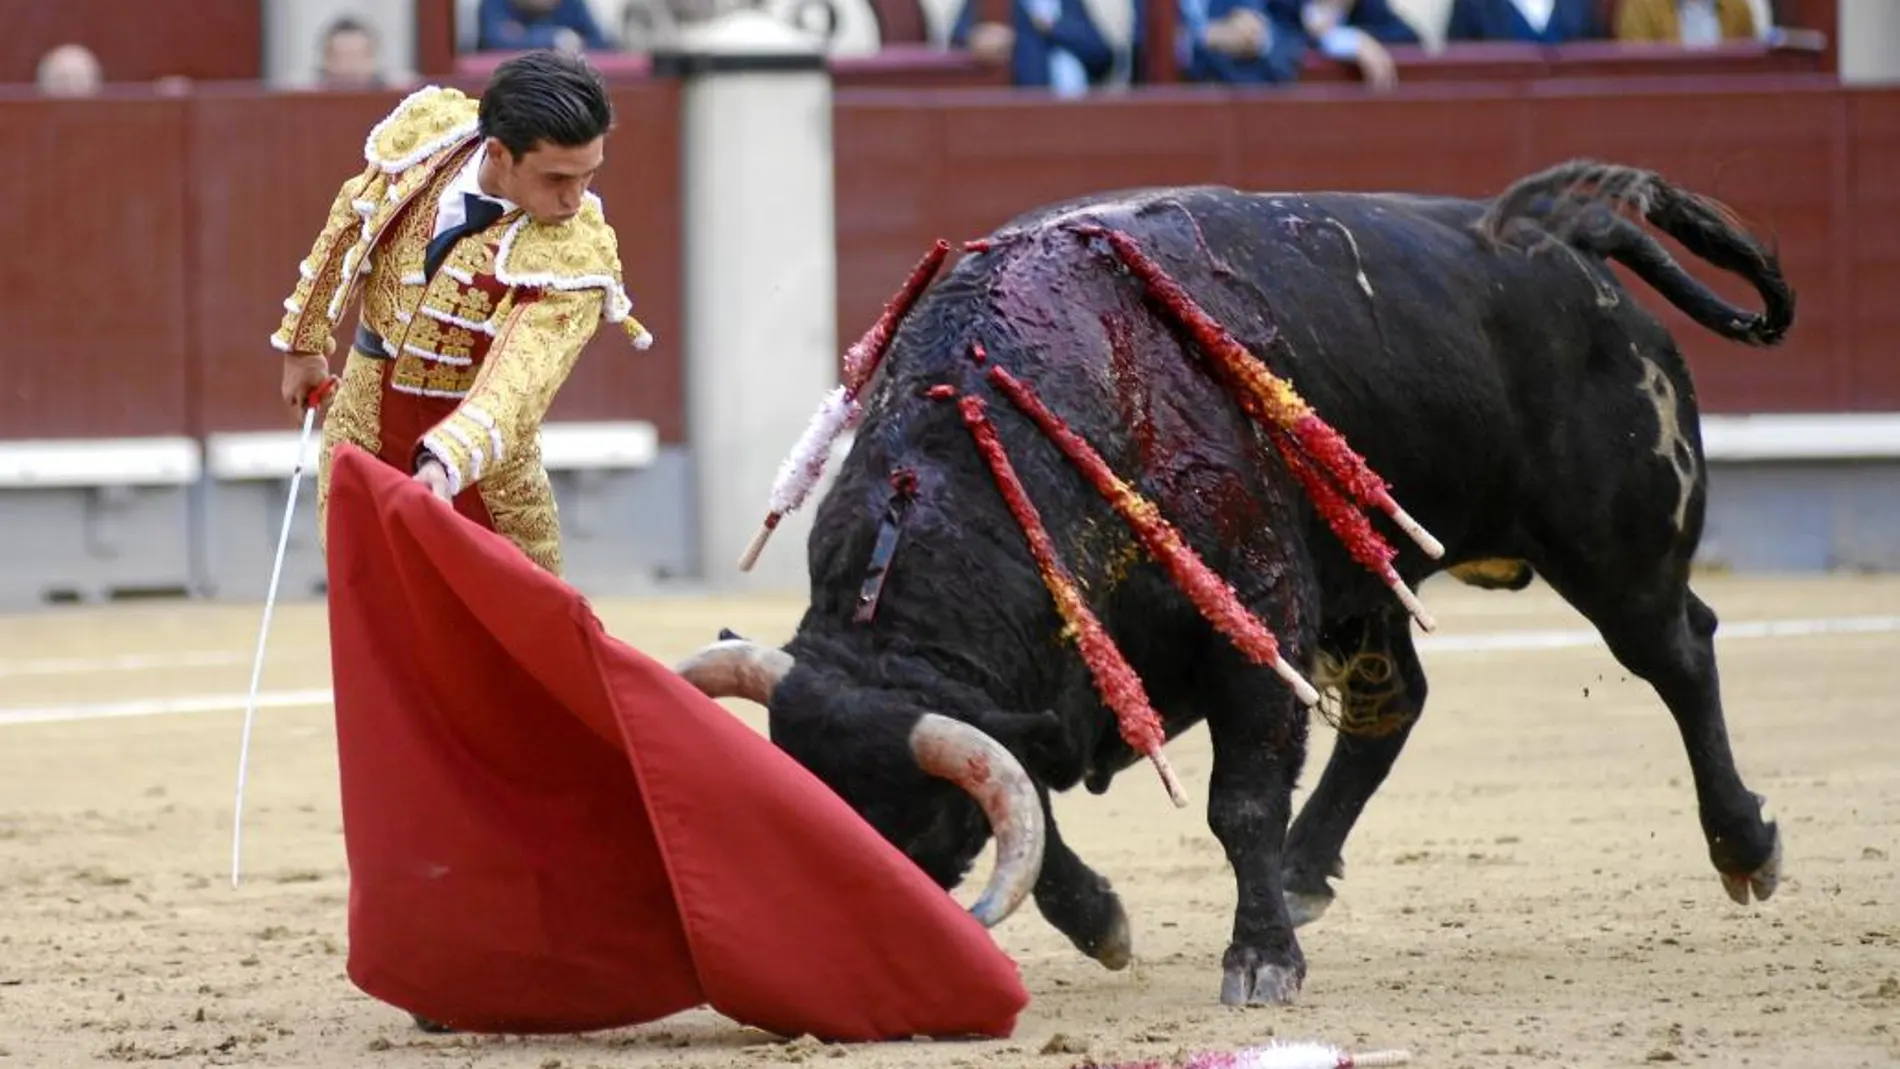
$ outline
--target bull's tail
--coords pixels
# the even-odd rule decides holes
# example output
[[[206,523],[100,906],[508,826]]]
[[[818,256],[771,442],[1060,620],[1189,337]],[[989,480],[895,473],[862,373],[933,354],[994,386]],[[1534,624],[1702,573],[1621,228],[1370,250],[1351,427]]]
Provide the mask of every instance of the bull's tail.
[[[1700,325],[1729,339],[1756,346],[1773,346],[1783,341],[1795,314],[1795,294],[1783,277],[1778,256],[1746,231],[1733,211],[1717,201],[1676,186],[1650,170],[1588,160],[1573,160],[1519,180],[1497,197],[1478,226],[1491,241],[1501,240],[1508,225],[1521,220],[1532,223],[1579,249],[1620,261]],[[1762,312],[1755,313],[1731,304],[1684,270],[1658,241],[1617,209],[1631,207],[1694,255],[1751,283],[1763,302]]]

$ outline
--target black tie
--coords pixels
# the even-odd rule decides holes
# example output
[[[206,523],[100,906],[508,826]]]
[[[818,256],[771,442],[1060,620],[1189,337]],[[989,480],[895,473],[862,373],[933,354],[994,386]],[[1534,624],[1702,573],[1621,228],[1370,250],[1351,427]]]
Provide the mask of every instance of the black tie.
[[[431,279],[456,241],[466,234],[485,229],[503,214],[503,207],[497,202],[472,193],[464,193],[466,218],[464,222],[441,233],[431,240],[425,251],[425,279]]]

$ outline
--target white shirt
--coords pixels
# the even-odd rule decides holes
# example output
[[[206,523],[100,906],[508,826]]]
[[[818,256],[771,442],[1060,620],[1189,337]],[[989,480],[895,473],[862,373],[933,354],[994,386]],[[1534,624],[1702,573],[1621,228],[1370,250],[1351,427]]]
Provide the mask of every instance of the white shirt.
[[[1709,47],[1720,44],[1722,39],[1722,29],[1714,0],[1681,0],[1679,7],[1679,19],[1682,43],[1689,47]]]
[[[1555,0],[1513,0],[1514,5],[1529,24],[1534,31],[1543,32],[1551,19],[1554,10]]]
[[[444,190],[438,202],[435,226],[432,236],[439,235],[450,228],[461,224],[467,218],[463,194],[472,193],[501,204],[504,214],[517,206],[504,198],[487,195],[480,187],[478,177],[480,169],[486,158],[485,143],[469,160]]]

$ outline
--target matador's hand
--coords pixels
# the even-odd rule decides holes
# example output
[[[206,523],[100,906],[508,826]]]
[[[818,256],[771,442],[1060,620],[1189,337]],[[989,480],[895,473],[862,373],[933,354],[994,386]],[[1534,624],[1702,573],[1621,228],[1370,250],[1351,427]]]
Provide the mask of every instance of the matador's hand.
[[[327,358],[319,354],[285,354],[280,396],[288,408],[293,424],[301,424],[308,399],[318,392],[330,376]]]
[[[449,477],[443,465],[438,460],[431,459],[424,461],[414,477],[415,480],[424,484],[440,499],[445,502],[452,501]]]

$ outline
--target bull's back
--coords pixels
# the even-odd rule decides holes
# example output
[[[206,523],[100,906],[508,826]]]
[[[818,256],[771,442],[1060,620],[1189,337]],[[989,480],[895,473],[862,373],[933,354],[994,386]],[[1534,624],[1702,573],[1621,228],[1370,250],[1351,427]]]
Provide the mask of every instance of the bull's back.
[[[1139,234],[1211,315],[1281,375],[1393,485],[1396,494],[1442,538],[1455,542],[1464,531],[1496,527],[1524,476],[1516,452],[1496,445],[1516,433],[1511,369],[1493,330],[1502,286],[1494,260],[1476,251],[1470,225],[1483,206],[1453,198],[1341,194],[1235,194],[1206,189],[1180,198],[1180,206],[1146,212]],[[1332,553],[1332,566],[1352,571],[1341,553]]]
[[[1283,474],[1255,427],[1167,320],[1157,316],[1143,291],[1079,236],[1054,227],[1038,227],[1014,240],[996,242],[988,253],[965,257],[915,307],[889,359],[890,379],[877,393],[886,410],[867,415],[866,430],[885,425],[915,456],[944,441],[945,432],[931,425],[956,413],[931,416],[919,400],[937,383],[950,382],[984,395],[1014,463],[1035,480],[1034,499],[1060,541],[1070,543],[1082,566],[1108,580],[1127,564],[1132,538],[1104,536],[1124,526],[1066,460],[1048,467],[1056,453],[1002,391],[983,381],[990,368],[1000,368],[1022,383],[1117,472],[1142,487],[1204,555],[1222,560],[1254,531],[1288,529],[1295,489],[1280,483]]]

